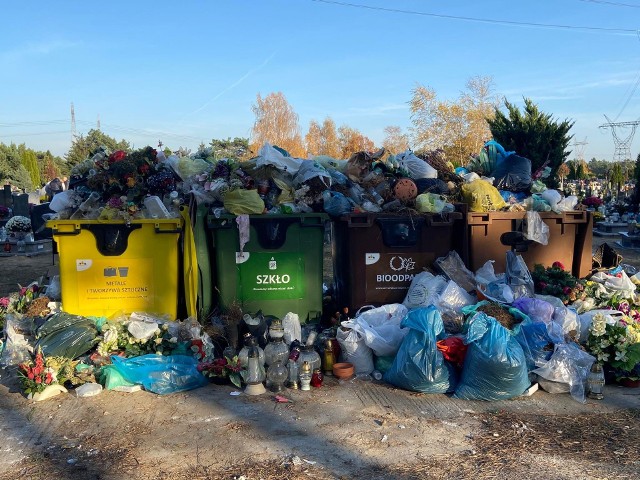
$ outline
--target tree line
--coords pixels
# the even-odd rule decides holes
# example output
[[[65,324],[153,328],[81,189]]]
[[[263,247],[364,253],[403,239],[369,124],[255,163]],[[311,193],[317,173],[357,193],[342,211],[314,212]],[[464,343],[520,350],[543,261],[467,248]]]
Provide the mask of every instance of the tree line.
[[[254,156],[266,141],[285,149],[293,156],[304,158],[321,155],[344,159],[359,151],[373,151],[383,146],[389,154],[397,154],[410,148],[417,152],[438,149],[443,150],[448,161],[455,166],[467,165],[471,157],[477,155],[486,141],[494,138],[508,151],[512,151],[531,160],[534,172],[549,166],[553,177],[571,153],[568,148],[573,136],[569,134],[573,121],[555,119],[549,114],[543,112],[529,99],[525,98],[522,111],[514,104],[495,95],[492,77],[477,76],[469,79],[457,99],[441,99],[433,88],[418,83],[412,90],[408,103],[412,125],[405,131],[395,124],[385,127],[382,145],[378,145],[358,129],[348,125],[337,126],[331,117],[311,120],[304,134],[299,124],[299,117],[282,92],[273,92],[263,96],[258,93],[252,108],[255,118],[250,139],[244,138],[213,139],[209,145],[216,158],[230,157],[244,159]],[[98,130],[90,130],[87,134],[77,136],[64,158],[52,156],[50,152],[36,152],[23,145],[0,145],[0,181],[9,181],[23,189],[36,188],[55,176],[68,174],[70,168],[86,159],[92,151],[103,144],[111,150],[131,150],[131,145],[125,139],[117,140]]]

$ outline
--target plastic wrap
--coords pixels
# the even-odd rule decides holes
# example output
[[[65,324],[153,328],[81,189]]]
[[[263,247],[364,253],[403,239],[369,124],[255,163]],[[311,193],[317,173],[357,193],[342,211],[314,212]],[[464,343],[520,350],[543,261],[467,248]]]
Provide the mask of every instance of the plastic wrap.
[[[582,403],[586,402],[585,388],[588,374],[595,358],[582,350],[575,343],[556,344],[553,354],[548,362],[543,366],[532,371],[543,378],[550,381],[569,384],[571,396],[576,400]]]
[[[111,357],[112,363],[125,380],[131,383],[143,385],[146,390],[159,394],[166,394],[198,388],[208,384],[208,380],[197,369],[198,361],[191,356],[177,355],[170,356],[154,355],[144,355],[127,359],[116,356]]]
[[[470,400],[485,400],[489,401],[507,399],[521,395],[530,385],[528,378],[526,359],[521,346],[505,327],[501,325],[494,319],[481,312],[476,314],[469,320],[467,333],[464,341],[469,346],[465,359],[461,380],[455,392],[455,397]]]
[[[444,257],[440,257],[436,259],[435,264],[444,274],[447,277],[458,284],[463,289],[468,292],[472,291],[476,288],[475,277],[471,271],[467,269],[464,263],[456,251],[452,250]]]
[[[519,255],[512,251],[507,251],[506,256],[506,273],[505,275],[507,284],[512,290],[515,299],[525,296],[532,297],[534,296],[534,283],[530,272],[521,255]]]
[[[35,346],[41,349],[45,357],[52,356],[57,356],[74,359],[86,353],[94,347],[97,342],[98,331],[92,321],[88,320],[87,321],[74,324],[64,328],[56,330],[48,335],[40,337]]]
[[[411,311],[402,322],[401,327],[411,329],[405,337],[392,365],[383,377],[385,381],[398,387],[413,391],[425,393],[446,393],[454,390],[456,381],[456,373],[452,365],[444,360],[444,356],[437,346],[437,337],[443,332],[444,328],[440,314],[435,306],[420,308]]]

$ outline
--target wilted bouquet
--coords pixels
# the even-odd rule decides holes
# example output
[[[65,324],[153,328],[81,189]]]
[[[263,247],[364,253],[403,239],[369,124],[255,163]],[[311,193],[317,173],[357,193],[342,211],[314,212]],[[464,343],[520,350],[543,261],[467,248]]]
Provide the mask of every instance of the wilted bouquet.
[[[7,222],[5,226],[6,230],[12,233],[27,233],[32,230],[31,221],[28,217],[20,216],[15,216],[10,218]]]
[[[583,296],[584,286],[578,279],[565,270],[564,264],[558,262],[554,262],[551,267],[546,268],[540,264],[536,264],[533,271],[531,272],[534,283],[535,293],[554,296],[560,298],[565,304],[575,301]]]

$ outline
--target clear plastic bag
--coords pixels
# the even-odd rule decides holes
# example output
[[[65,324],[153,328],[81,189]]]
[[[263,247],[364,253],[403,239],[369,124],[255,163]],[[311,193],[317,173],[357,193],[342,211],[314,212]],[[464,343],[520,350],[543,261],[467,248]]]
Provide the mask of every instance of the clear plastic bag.
[[[534,296],[534,283],[530,272],[521,255],[519,255],[512,251],[507,251],[506,256],[506,282],[511,288],[515,299],[525,296],[532,297]]]
[[[438,297],[445,289],[447,282],[445,278],[439,275],[435,276],[428,272],[421,272],[413,278],[403,303],[408,308],[426,307],[430,305],[435,305],[438,301]]]
[[[584,404],[586,400],[585,390],[587,377],[595,358],[579,348],[575,343],[566,343],[556,345],[553,354],[548,362],[543,366],[532,371],[543,378],[550,381],[569,384],[571,396],[577,401]]]
[[[34,324],[33,319],[24,317],[19,314],[12,314],[8,313],[5,317],[4,333],[6,338],[0,361],[0,365],[3,367],[15,366],[30,361],[33,350],[32,342],[33,338]]]
[[[526,239],[534,241],[543,245],[547,245],[549,240],[549,228],[543,221],[538,212],[534,211],[527,211],[526,216],[526,231],[523,233]]]
[[[397,155],[396,158],[400,167],[401,168],[407,171],[412,179],[431,178],[437,178],[437,171],[425,161],[415,156],[411,149]]]

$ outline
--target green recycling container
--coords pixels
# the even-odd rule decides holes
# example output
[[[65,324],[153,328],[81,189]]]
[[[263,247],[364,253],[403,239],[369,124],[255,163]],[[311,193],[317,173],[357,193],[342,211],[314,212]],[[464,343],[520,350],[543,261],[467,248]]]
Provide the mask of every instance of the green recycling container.
[[[323,246],[325,226],[330,218],[324,213],[273,215],[249,215],[248,241],[241,249],[240,234],[236,215],[208,216],[208,227],[211,231],[214,253],[216,284],[219,306],[223,309],[228,307],[232,302],[237,301],[245,313],[253,314],[260,310],[263,314],[283,318],[289,311],[298,314],[301,323],[316,322],[321,319],[323,300]]]

